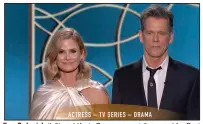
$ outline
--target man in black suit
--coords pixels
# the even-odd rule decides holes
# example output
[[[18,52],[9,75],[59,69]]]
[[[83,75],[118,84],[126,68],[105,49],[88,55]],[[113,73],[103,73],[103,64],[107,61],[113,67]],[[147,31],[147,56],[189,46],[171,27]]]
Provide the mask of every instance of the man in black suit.
[[[163,7],[157,6],[152,6],[144,11],[141,16],[141,29],[139,32],[139,38],[144,47],[144,54],[142,58],[138,61],[132,64],[123,67],[116,70],[114,74],[113,86],[112,97],[112,104],[125,104],[145,106],[177,112],[185,115],[185,119],[192,120],[200,120],[200,81],[199,70],[193,67],[174,60],[168,56],[168,46],[173,40],[173,15],[170,11]]]

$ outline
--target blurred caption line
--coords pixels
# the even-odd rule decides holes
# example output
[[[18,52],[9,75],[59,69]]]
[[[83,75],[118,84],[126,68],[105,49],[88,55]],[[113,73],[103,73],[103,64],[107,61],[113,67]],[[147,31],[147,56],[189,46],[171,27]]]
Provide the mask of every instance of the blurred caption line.
[[[200,121],[190,121],[192,122],[188,121],[153,121],[155,120],[151,121],[135,121],[137,120],[133,121],[108,121],[102,120],[104,121],[71,121],[67,120],[69,121],[5,121],[1,124],[124,124],[122,123],[129,124],[156,124],[154,123],[159,124],[164,124],[162,123],[167,124],[200,124]]]

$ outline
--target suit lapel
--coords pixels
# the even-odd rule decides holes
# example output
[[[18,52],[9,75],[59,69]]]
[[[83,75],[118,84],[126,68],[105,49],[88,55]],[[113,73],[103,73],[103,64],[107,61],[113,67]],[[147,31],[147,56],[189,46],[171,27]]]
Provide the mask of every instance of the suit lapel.
[[[136,104],[143,105],[141,106],[145,106],[147,105],[145,95],[143,83],[143,79],[142,68],[142,59],[141,59],[137,62],[139,63],[134,64],[133,70],[131,71],[134,71],[130,74],[132,74],[131,77],[132,79],[130,80],[134,82],[130,83],[134,86],[131,87],[134,88],[133,91],[134,96],[135,96],[133,100],[135,101],[132,101]]]
[[[169,109],[170,107],[174,92],[172,92],[174,87],[176,87],[176,77],[175,79],[176,75],[176,67],[174,62],[169,56],[169,62],[167,72],[165,83],[164,90],[163,92],[161,101],[160,106],[161,109]]]

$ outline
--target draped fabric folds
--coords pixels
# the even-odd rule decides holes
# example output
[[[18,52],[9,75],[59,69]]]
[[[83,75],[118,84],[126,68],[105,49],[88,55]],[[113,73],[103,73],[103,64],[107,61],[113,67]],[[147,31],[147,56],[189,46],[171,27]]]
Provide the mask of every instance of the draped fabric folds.
[[[90,105],[90,102],[86,100],[84,96],[81,93],[81,91],[87,88],[93,87],[95,88],[104,89],[103,85],[95,81],[89,79],[85,79],[77,81],[76,86],[72,87],[66,87],[58,81],[59,82],[58,84],[50,83],[45,84],[41,85],[38,89],[34,94],[30,111],[30,119],[39,120],[48,120],[67,119],[74,119],[67,116],[69,110],[66,108],[73,108],[79,106],[84,106],[82,110],[76,110],[78,111],[91,111],[91,110],[90,106],[85,107],[85,105]]]

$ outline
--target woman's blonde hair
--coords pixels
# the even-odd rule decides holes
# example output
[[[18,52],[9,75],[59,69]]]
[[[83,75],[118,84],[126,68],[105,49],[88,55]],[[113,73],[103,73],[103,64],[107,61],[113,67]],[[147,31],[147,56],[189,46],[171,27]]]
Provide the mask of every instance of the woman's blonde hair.
[[[48,80],[52,80],[59,79],[60,77],[59,71],[58,67],[56,63],[56,60],[58,53],[57,43],[62,40],[71,39],[75,41],[78,45],[80,49],[81,53],[84,52],[84,59],[86,58],[87,52],[83,42],[82,38],[78,32],[72,28],[65,28],[58,30],[53,36],[48,46],[45,57],[46,61],[46,66],[45,64],[44,73],[47,81]],[[78,67],[79,69],[78,73],[76,77],[77,80],[81,79],[85,79],[90,78],[91,74],[91,70],[89,65],[83,60],[82,59]]]

